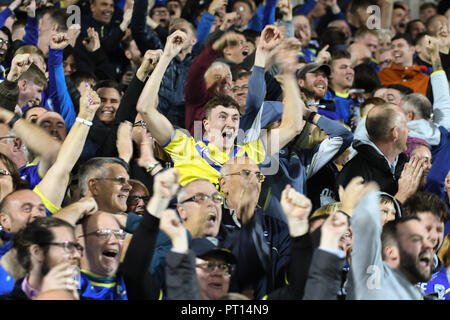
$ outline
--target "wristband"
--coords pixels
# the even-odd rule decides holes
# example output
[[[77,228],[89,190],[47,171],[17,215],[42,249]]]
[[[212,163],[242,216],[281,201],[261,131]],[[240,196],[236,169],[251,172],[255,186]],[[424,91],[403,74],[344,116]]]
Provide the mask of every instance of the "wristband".
[[[88,120],[77,117],[76,120],[76,121],[88,126],[92,126],[93,125],[92,121],[88,121]]]
[[[11,128],[13,128],[13,127],[16,121],[17,122],[20,118],[21,120],[21,116],[19,116],[19,115],[15,113],[12,119],[8,122],[8,126]]]
[[[307,120],[307,122],[313,123],[312,122],[314,118],[317,113],[318,112],[312,111],[309,116]]]

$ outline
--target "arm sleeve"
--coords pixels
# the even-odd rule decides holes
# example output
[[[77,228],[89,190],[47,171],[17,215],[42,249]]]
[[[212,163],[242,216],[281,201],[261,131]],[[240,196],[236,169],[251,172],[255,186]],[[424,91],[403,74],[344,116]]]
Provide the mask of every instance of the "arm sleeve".
[[[197,29],[197,42],[193,47],[192,51],[195,52],[199,46],[203,43],[209,34],[213,25],[215,20],[215,16],[210,14],[206,11],[202,16],[198,24]]]
[[[308,178],[314,175],[318,171],[327,163],[337,157],[348,148],[353,140],[353,134],[344,127],[335,121],[323,116],[321,116],[317,124],[317,126],[328,134],[329,138],[326,139],[316,148],[311,149],[310,156],[312,155],[311,161],[306,161],[311,164],[307,170],[307,174]]]
[[[318,248],[315,249],[305,288],[305,294],[302,300],[336,300],[338,291],[341,283],[341,270],[345,263],[345,258],[340,258],[333,254]]]
[[[37,15],[34,17],[28,17],[27,15],[27,23],[25,27],[25,34],[22,41],[22,45],[30,45],[37,46],[38,42],[38,19]]]
[[[263,10],[262,29],[267,25],[271,25],[275,23],[275,17],[276,7],[278,0],[266,0],[266,4],[263,8]]]
[[[264,101],[266,86],[264,75],[265,71],[264,68],[257,66],[253,68],[252,74],[248,82],[248,93],[247,95],[245,111],[241,118],[240,128],[241,128],[245,131],[249,129],[252,125]]]
[[[296,10],[293,14],[294,15],[304,15],[306,16],[316,5],[318,3],[314,0],[306,0],[303,5]]]
[[[431,82],[433,94],[434,99],[433,108],[434,117],[433,122],[440,126],[443,126],[445,129],[450,130],[450,97],[448,81],[446,75],[445,71],[440,70],[431,74]]]
[[[147,212],[145,212],[139,226],[133,236],[128,248],[123,262],[121,266],[121,271],[124,277],[127,290],[127,295],[130,300],[141,300],[156,299],[159,297],[160,289],[157,283],[149,273],[149,267],[153,254],[159,229],[159,220]]]
[[[0,27],[3,27],[5,23],[8,18],[8,17],[12,15],[12,12],[10,8],[8,6],[7,8],[0,12]]]
[[[360,293],[366,291],[366,281],[370,274],[367,272],[369,267],[377,267],[379,272],[384,272],[382,257],[381,232],[382,231],[379,204],[379,196],[377,192],[369,192],[363,197],[357,205],[352,214],[351,223],[353,234],[353,241],[351,258],[351,267],[354,279],[355,295],[355,299],[361,299]],[[381,279],[384,277],[380,273]]]
[[[189,250],[187,254],[181,253],[177,253],[171,250],[168,250],[166,258],[166,278],[167,296],[168,300],[200,300],[200,294],[195,266],[195,256],[192,250]]]
[[[50,48],[49,51],[48,67],[49,73],[49,84],[50,94],[53,95],[56,101],[53,105],[54,107],[54,111],[58,112],[64,119],[67,127],[67,131],[69,131],[76,119],[76,115],[73,103],[69,94],[65,80],[64,74],[63,63],[63,49],[54,49]]]
[[[131,18],[130,27],[134,41],[135,40],[138,47],[143,56],[147,50],[151,50],[162,49],[163,45],[159,38],[156,34],[151,28],[146,25],[146,20],[148,4],[148,0],[135,0],[134,3],[132,19]]]

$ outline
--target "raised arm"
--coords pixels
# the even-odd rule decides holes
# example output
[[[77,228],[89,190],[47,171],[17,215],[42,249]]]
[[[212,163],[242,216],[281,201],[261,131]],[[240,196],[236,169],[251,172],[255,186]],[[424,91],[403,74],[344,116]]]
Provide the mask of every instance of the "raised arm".
[[[11,122],[11,126],[14,131],[27,147],[40,157],[39,167],[39,171],[41,174],[45,174],[56,159],[61,143],[55,139],[44,130],[38,126],[25,120],[20,120],[20,117],[12,112],[3,108],[0,108],[0,118],[4,120],[6,124]],[[11,82],[17,81],[21,74],[28,69],[32,62],[30,57],[27,53],[22,55],[16,55],[13,60],[10,73],[7,78]]]
[[[144,120],[147,124],[149,130],[158,143],[162,145],[168,142],[172,137],[174,132],[174,128],[170,121],[157,110],[158,100],[158,93],[162,79],[167,68],[172,59],[179,53],[182,48],[183,44],[186,40],[186,34],[179,29],[168,37],[164,51],[159,61],[141,93],[136,108]]]
[[[448,81],[447,77],[442,65],[439,52],[440,46],[439,40],[433,37],[426,36],[426,43],[428,43],[427,49],[430,55],[432,63],[433,72],[430,77],[434,100],[433,105],[433,122],[440,126],[443,126],[445,129],[450,131],[450,95]]]
[[[54,111],[58,112],[64,119],[69,132],[76,118],[76,112],[72,100],[68,91],[64,75],[63,62],[63,51],[69,44],[69,39],[66,33],[59,33],[51,36],[50,41],[49,57],[48,61],[49,81],[49,90],[56,99],[54,103]]]
[[[284,108],[280,126],[279,128],[269,130],[268,132],[262,134],[260,138],[264,141],[268,155],[273,155],[290,142],[294,137],[300,133],[304,125],[303,114],[303,109],[305,106],[300,97],[300,93],[295,74],[295,70],[291,67],[296,64],[296,50],[292,49],[288,42],[284,42],[280,46],[279,50],[277,52],[277,63],[281,70],[283,75],[284,97]]]
[[[56,207],[60,207],[64,198],[66,189],[70,177],[70,173],[81,154],[85,142],[93,119],[96,111],[100,105],[100,98],[91,88],[87,88],[82,95],[80,102],[80,111],[77,118],[78,120],[74,124],[71,130],[65,139],[58,154],[55,162],[45,175],[40,183],[36,187],[44,197]]]

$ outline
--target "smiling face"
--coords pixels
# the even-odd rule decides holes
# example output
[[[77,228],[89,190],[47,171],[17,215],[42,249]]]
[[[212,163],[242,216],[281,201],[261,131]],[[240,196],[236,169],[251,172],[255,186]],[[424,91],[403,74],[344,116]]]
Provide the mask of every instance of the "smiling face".
[[[299,86],[310,94],[314,100],[319,100],[324,97],[327,91],[328,84],[328,80],[327,76],[325,72],[321,70],[317,70],[314,72],[310,72],[305,74],[305,79],[298,78],[298,82]]]
[[[116,112],[119,106],[121,99],[119,92],[114,88],[102,87],[97,90],[97,94],[98,94],[101,100],[99,109],[97,110],[96,115],[99,119],[107,124],[113,123],[115,116]]]
[[[0,31],[0,38],[2,42],[0,45],[0,62],[5,60],[7,51],[8,51],[9,46],[11,46],[11,44],[9,42],[8,37],[4,32]]]
[[[225,107],[221,105],[218,105],[211,110],[211,114],[203,121],[205,130],[207,132],[207,136],[210,142],[212,143],[220,149],[228,149],[232,147],[236,138],[238,134],[240,118],[239,112],[236,108],[232,107]]]
[[[219,231],[222,215],[221,203],[216,203],[210,198],[202,202],[188,201],[178,205],[177,209],[183,221],[184,226],[189,230],[193,238],[201,238],[207,236],[217,237]],[[185,187],[185,194],[180,201],[180,203],[192,197],[196,194],[202,193],[209,196],[213,195],[218,193],[216,187],[208,181],[199,180],[191,183]]]
[[[246,76],[235,81],[232,90],[235,99],[238,103],[241,109],[241,113],[244,113],[245,109],[247,96],[248,92],[248,81],[250,77],[251,76]]]
[[[416,220],[411,220],[399,224],[397,228],[400,258],[399,270],[414,284],[418,282],[425,282],[429,281],[431,277],[433,253],[432,246],[425,228],[422,223]]]
[[[354,69],[352,68],[352,64],[350,59],[342,58],[344,59],[338,59],[333,61],[331,66],[332,71],[330,77],[330,81],[333,88],[339,91],[341,90],[344,91],[351,88],[353,84],[354,78]]]
[[[229,69],[225,67],[219,66],[212,66],[207,71],[205,79],[208,90],[212,91],[217,95],[232,95],[231,87],[232,85],[232,76]]]
[[[30,190],[19,190],[10,195],[7,200],[6,209],[7,213],[0,213],[0,221],[5,231],[12,233],[15,233],[38,217],[46,217],[45,207],[41,199],[37,194]]]
[[[240,1],[236,1],[233,6],[233,11],[237,13],[238,18],[235,24],[238,27],[243,27],[247,26],[251,19],[252,19],[253,15],[252,11],[248,4],[245,2]]]
[[[114,1],[112,0],[94,0],[90,7],[92,15],[93,18],[98,21],[104,24],[109,24],[112,18],[114,11]]]
[[[411,154],[411,158],[413,156],[417,156],[425,161],[425,166],[420,184],[421,187],[425,187],[427,179],[427,177],[432,165],[432,155],[430,150],[427,146],[420,145],[415,148]]]
[[[392,25],[396,33],[405,33],[406,29],[406,26],[409,21],[409,18],[406,11],[405,10],[400,8],[395,8],[392,14],[391,26]]]
[[[393,41],[392,40],[392,45],[394,61],[396,64],[402,67],[411,66],[413,65],[413,58],[415,51],[415,50],[414,46],[410,46],[406,40],[401,38]]]
[[[442,245],[444,237],[444,222],[440,220],[440,218],[429,211],[425,212],[418,212],[417,215],[425,228],[427,232],[432,245],[433,251],[436,254]]]
[[[125,212],[127,209],[127,199],[132,186],[127,182],[123,184],[119,181],[113,180],[122,178],[127,181],[129,180],[129,176],[126,170],[122,165],[114,163],[115,164],[108,164],[105,169],[103,174],[97,177],[93,177],[89,179],[90,191],[93,195],[98,205],[99,210],[105,211],[111,213],[116,213]]]
[[[123,245],[123,240],[118,239],[113,233],[108,237],[100,237],[95,234],[96,230],[103,229],[119,230],[120,227],[113,215],[103,212],[98,212],[88,218],[85,226],[84,235],[88,235],[82,238],[84,239],[85,254],[82,259],[82,268],[86,269],[98,275],[109,277],[115,275],[119,266]]]

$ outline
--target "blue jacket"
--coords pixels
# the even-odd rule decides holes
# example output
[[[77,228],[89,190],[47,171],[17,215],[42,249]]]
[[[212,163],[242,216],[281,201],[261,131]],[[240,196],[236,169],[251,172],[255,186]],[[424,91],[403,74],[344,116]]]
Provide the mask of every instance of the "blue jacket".
[[[329,100],[333,100],[336,107],[336,112],[339,116],[339,121],[349,124],[352,117],[357,116],[357,108],[359,108],[359,102],[350,94],[345,94],[345,95],[337,93],[331,88],[329,87],[328,91],[324,97],[324,99]]]

